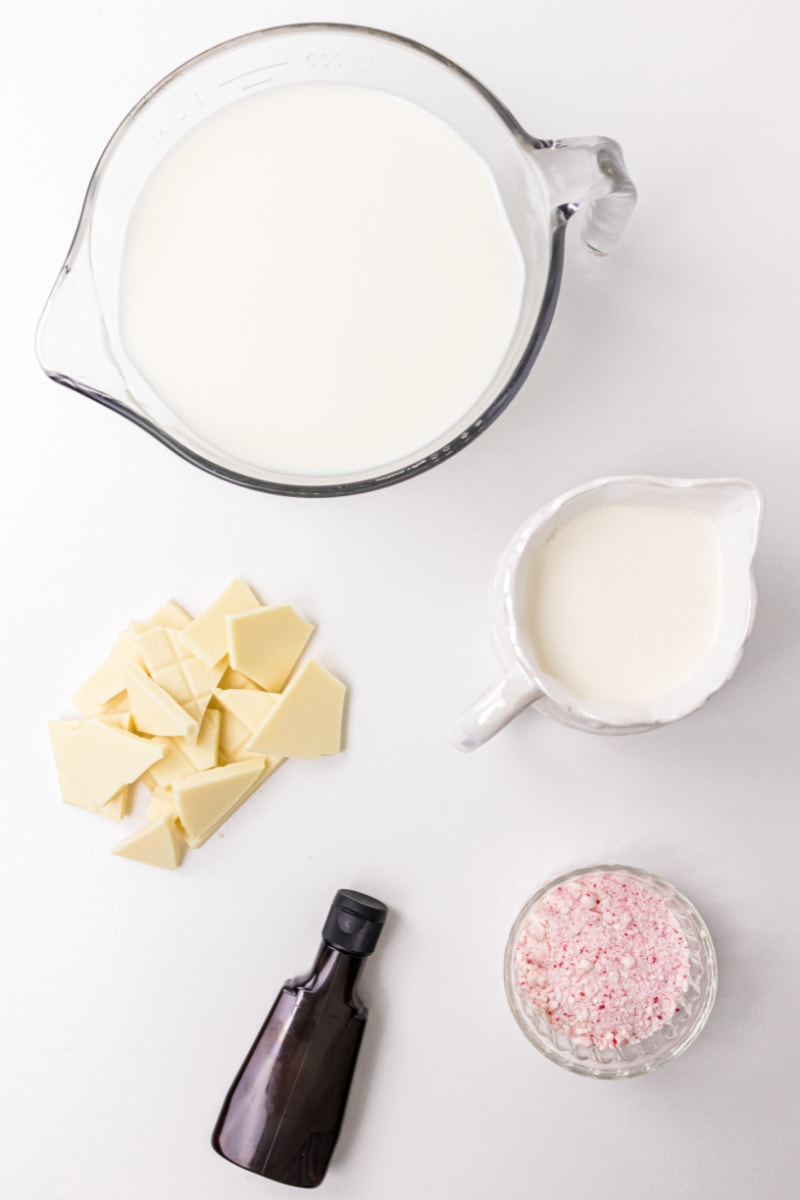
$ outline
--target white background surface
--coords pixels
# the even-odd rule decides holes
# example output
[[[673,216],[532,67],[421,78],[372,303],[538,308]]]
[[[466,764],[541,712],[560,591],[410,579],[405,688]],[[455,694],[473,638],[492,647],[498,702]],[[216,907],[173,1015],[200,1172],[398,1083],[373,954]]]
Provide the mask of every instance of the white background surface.
[[[569,4],[385,2],[291,3],[75,0],[21,5],[4,53],[2,363],[5,418],[3,485],[3,857],[2,1192],[11,1200],[246,1200],[283,1191],[216,1158],[207,1141],[225,1090],[283,979],[307,966],[336,886],[371,890],[391,904],[392,919],[365,980],[372,1016],[342,1138],[324,1189],[331,1200],[524,1200],[650,1196],[782,1200],[795,1194],[797,1170],[796,1001],[800,979],[797,884],[800,446],[797,357],[797,19],[788,0],[573,1]],[[549,339],[524,391],[488,434],[449,464],[396,489],[344,500],[303,502],[248,493],[199,474],[122,420],[45,380],[32,357],[33,326],[69,243],[90,169],[113,127],[144,91],[177,63],[227,36],[290,19],[360,20],[419,38],[472,70],[540,137],[606,133],[620,139],[642,199],[622,246],[605,262],[588,255],[571,229],[561,303]],[[541,501],[593,476],[627,472],[753,478],[765,491],[768,511],[757,566],[761,605],[751,646],[733,683],[690,721],[640,738],[600,739],[528,716],[471,758],[452,751],[444,735],[451,717],[494,677],[485,592],[495,558],[512,528]],[[129,616],[143,616],[170,594],[197,611],[239,573],[271,601],[290,601],[321,626],[314,653],[353,685],[346,756],[286,766],[215,840],[172,875],[110,857],[118,828],[60,804],[46,739],[46,719],[69,714],[68,697]],[[558,870],[608,859],[632,863],[668,877],[698,904],[718,944],[720,996],[706,1032],[687,1056],[652,1077],[607,1086],[566,1074],[537,1055],[514,1026],[501,989],[503,941],[523,899]]]

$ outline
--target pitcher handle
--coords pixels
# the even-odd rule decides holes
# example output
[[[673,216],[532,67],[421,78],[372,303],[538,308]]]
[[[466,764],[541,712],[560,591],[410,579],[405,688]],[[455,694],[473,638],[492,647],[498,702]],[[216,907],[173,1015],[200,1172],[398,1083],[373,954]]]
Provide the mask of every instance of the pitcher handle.
[[[518,666],[495,684],[455,721],[450,730],[450,740],[455,747],[466,752],[470,751],[485,743],[543,694],[530,680]]]
[[[599,255],[605,255],[616,247],[635,206],[637,196],[636,189],[628,174],[621,148],[617,142],[604,136],[559,139],[532,149],[531,153],[547,179],[553,205],[566,220],[581,208],[586,208],[581,231],[584,242],[590,250]]]

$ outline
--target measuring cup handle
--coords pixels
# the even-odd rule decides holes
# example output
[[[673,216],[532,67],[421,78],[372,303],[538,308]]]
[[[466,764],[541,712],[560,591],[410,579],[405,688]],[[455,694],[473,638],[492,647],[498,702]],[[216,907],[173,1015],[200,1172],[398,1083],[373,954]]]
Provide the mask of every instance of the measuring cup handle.
[[[487,691],[457,719],[450,729],[450,740],[455,747],[466,752],[473,750],[490,739],[527,707],[543,694],[540,689],[536,688],[520,669],[516,668]]]
[[[615,248],[635,207],[637,192],[628,174],[620,146],[616,141],[603,137],[559,139],[531,151],[536,163],[543,171],[549,184],[553,206],[567,219],[580,209],[586,208],[581,233],[588,248],[599,255],[605,255]]]

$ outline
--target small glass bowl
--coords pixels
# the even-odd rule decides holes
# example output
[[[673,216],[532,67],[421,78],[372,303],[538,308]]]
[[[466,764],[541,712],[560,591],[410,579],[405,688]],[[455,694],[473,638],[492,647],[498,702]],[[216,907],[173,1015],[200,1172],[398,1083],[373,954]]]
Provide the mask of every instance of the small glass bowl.
[[[546,1058],[575,1073],[599,1079],[622,1079],[646,1074],[683,1053],[695,1040],[705,1025],[715,1000],[717,985],[717,966],[715,950],[705,923],[689,900],[664,880],[639,869],[620,865],[599,865],[579,869],[552,879],[539,889],[524,906],[512,928],[505,951],[504,978],[507,997],[515,1018],[526,1037]],[[530,1004],[517,988],[514,968],[515,950],[525,925],[539,901],[554,888],[586,875],[597,873],[627,876],[646,886],[663,900],[676,919],[688,945],[689,957],[688,987],[682,998],[680,1012],[647,1038],[608,1049],[577,1045],[567,1034],[552,1027],[543,1014]]]

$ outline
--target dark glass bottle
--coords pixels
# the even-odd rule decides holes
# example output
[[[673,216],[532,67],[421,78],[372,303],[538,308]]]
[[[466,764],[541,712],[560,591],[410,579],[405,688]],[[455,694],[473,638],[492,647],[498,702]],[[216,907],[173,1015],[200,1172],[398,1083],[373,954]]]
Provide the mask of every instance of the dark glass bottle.
[[[285,983],[224,1102],[212,1138],[213,1149],[233,1163],[275,1181],[301,1187],[316,1187],[322,1182],[337,1140],[368,1013],[357,992],[357,983],[366,957],[373,952],[388,912],[384,903],[355,891],[339,890],[324,925],[322,944],[309,974]]]

